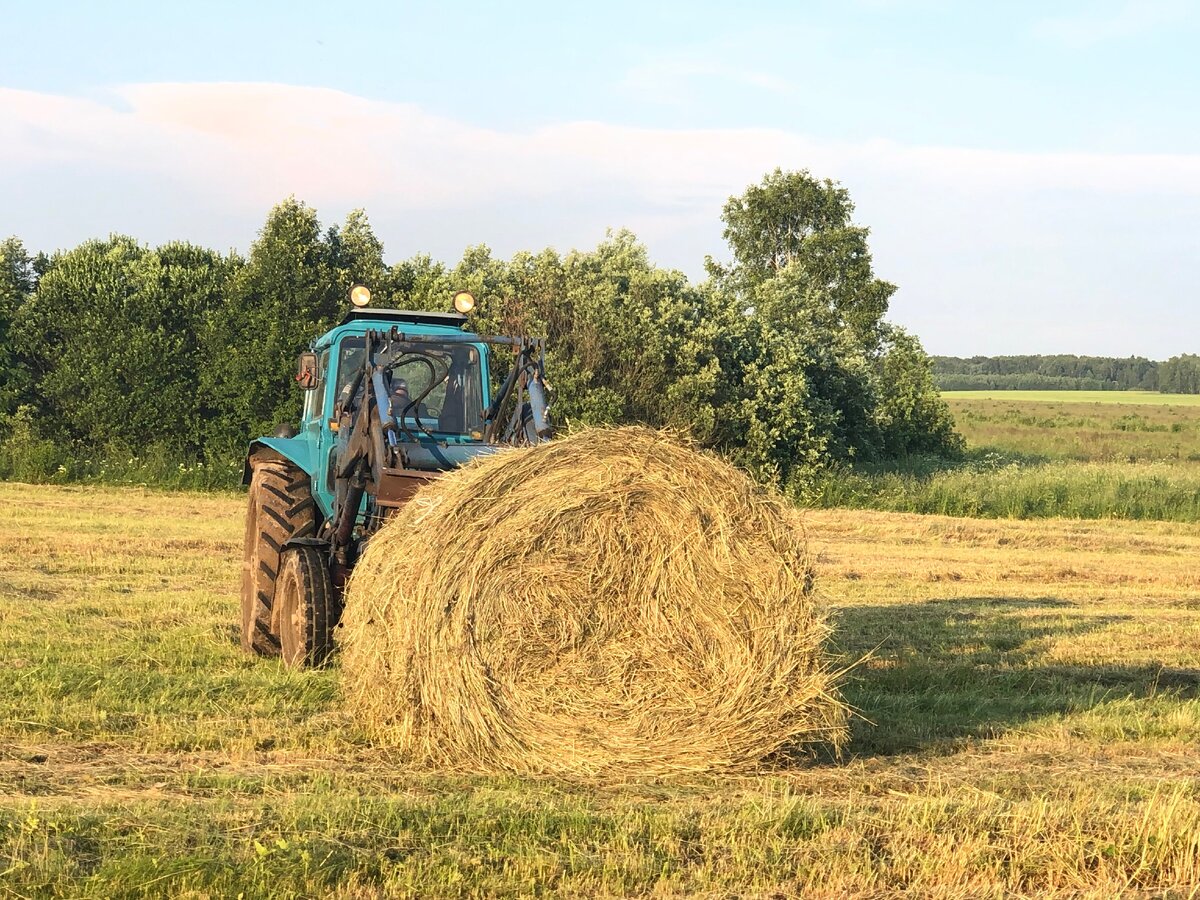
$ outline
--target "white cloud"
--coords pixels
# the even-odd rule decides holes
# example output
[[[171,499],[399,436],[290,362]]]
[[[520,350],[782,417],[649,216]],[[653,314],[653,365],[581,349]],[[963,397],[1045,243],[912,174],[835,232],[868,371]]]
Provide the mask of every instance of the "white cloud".
[[[1200,192],[1200,155],[1024,153],[901,144],[884,140],[850,143],[817,140],[800,134],[774,129],[649,129],[594,122],[568,122],[520,132],[484,128],[433,114],[414,105],[374,101],[327,89],[268,84],[146,84],[116,89],[113,102],[0,89],[0,160],[8,170],[53,165],[167,174],[191,183],[198,191],[257,209],[289,193],[335,204],[358,197],[418,210],[500,198],[569,197],[592,190],[631,192],[661,212],[712,205],[777,165],[841,179],[897,179],[972,191],[1062,189],[1107,192]]]
[[[467,243],[486,241],[502,253],[550,245],[563,249],[593,244],[608,226],[632,226],[659,261],[698,274],[703,255],[721,253],[719,211],[724,200],[778,165],[843,181],[857,202],[861,221],[871,226],[878,271],[903,285],[893,310],[940,352],[1090,351],[1170,354],[1200,320],[1181,327],[1179,315],[1199,278],[1200,155],[1025,153],[902,144],[893,141],[835,142],[777,129],[652,129],[593,122],[567,122],[519,132],[480,127],[407,104],[378,102],[331,90],[272,84],[148,84],[118,88],[105,100],[0,89],[0,232],[15,231],[39,249],[54,249],[117,228],[152,242],[176,238],[244,247],[269,206],[291,193],[315,205],[325,217],[359,206],[367,208],[393,259],[421,249],[450,260]],[[1096,328],[1108,328],[1110,344],[1067,345],[1084,296]],[[1128,344],[1139,327],[1159,344]],[[1142,315],[1136,327],[1122,317]]]

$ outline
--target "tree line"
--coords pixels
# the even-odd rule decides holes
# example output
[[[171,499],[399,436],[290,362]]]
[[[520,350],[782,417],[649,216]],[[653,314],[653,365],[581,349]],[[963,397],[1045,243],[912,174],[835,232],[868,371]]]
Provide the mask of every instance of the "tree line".
[[[725,204],[722,216],[733,262],[706,261],[706,278],[699,283],[651,263],[646,248],[628,231],[611,232],[594,250],[522,252],[501,260],[485,246],[470,247],[453,267],[423,255],[389,264],[364,212],[353,212],[339,225],[323,228],[314,209],[291,197],[273,208],[245,257],[176,241],[152,248],[119,234],[47,255],[30,253],[16,237],[0,243],[0,435],[19,425],[55,442],[83,448],[157,449],[202,459],[234,459],[249,439],[297,416],[300,402],[291,379],[296,354],[343,316],[351,284],[367,283],[381,306],[445,311],[455,290],[468,289],[478,298],[470,327],[479,332],[544,334],[555,418],[564,425],[638,423],[679,428],[763,478],[800,492],[810,473],[829,463],[960,452],[961,441],[934,384],[933,364],[914,337],[884,319],[894,286],[874,277],[865,229],[852,222],[853,205],[845,188],[807,173],[776,171]]]
[[[940,356],[933,357],[937,387],[944,390],[1141,390],[1171,393],[1200,393],[1200,357],[1184,354],[1162,362],[1135,356],[1123,358],[1065,355],[1025,355],[992,357],[978,356],[967,358]]]

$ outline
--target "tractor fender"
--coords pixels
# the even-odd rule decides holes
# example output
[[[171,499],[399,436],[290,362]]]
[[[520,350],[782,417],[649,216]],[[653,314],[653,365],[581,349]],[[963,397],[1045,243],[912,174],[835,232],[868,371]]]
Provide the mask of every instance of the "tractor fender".
[[[252,463],[255,457],[266,455],[280,457],[296,465],[311,477],[316,469],[314,453],[310,442],[300,438],[278,437],[263,437],[250,442],[243,469],[242,486],[249,485],[252,475]]]

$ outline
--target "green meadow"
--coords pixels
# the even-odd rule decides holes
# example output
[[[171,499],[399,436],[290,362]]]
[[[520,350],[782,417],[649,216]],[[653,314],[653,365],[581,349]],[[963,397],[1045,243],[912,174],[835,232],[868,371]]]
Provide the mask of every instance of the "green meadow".
[[[999,400],[1015,402],[1066,403],[1095,403],[1129,405],[1178,406],[1200,406],[1200,395],[1162,393],[1154,391],[1085,391],[1063,390],[980,390],[976,391],[943,391],[941,396],[950,401],[981,400]]]
[[[963,460],[949,462],[916,457],[880,466],[846,467],[819,481],[809,501],[812,505],[993,518],[1035,518],[1050,517],[1138,519],[1200,522],[1200,396],[1116,391],[965,391],[943,393],[968,448]]]

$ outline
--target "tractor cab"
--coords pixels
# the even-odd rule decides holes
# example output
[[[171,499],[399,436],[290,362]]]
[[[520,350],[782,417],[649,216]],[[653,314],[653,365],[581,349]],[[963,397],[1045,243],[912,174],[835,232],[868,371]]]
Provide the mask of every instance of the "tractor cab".
[[[312,476],[314,497],[324,517],[332,517],[339,455],[344,455],[353,424],[352,413],[369,398],[384,418],[379,424],[403,451],[405,467],[430,474],[453,468],[492,448],[484,439],[484,415],[492,399],[490,347],[465,331],[466,315],[415,313],[397,310],[373,310],[369,316],[356,311],[315,341],[310,352],[301,356],[297,378],[306,391],[297,433],[292,438],[260,439],[259,443],[279,451],[300,463]],[[389,352],[388,365],[373,365],[367,353]],[[392,339],[392,329],[402,329],[403,340]],[[379,367],[378,379],[369,371]]]
[[[365,543],[425,482],[482,454],[551,438],[544,378],[544,342],[539,338],[479,335],[466,329],[475,298],[463,291],[454,296],[454,313],[369,308],[370,291],[358,284],[351,290],[352,307],[338,325],[314,341],[298,360],[296,381],[305,393],[299,422],[251,442],[243,478],[250,488],[242,594],[243,648],[265,655],[282,654],[291,665],[319,664],[331,649],[330,630],[340,616],[341,590]],[[314,602],[325,608],[321,616],[310,610]]]

